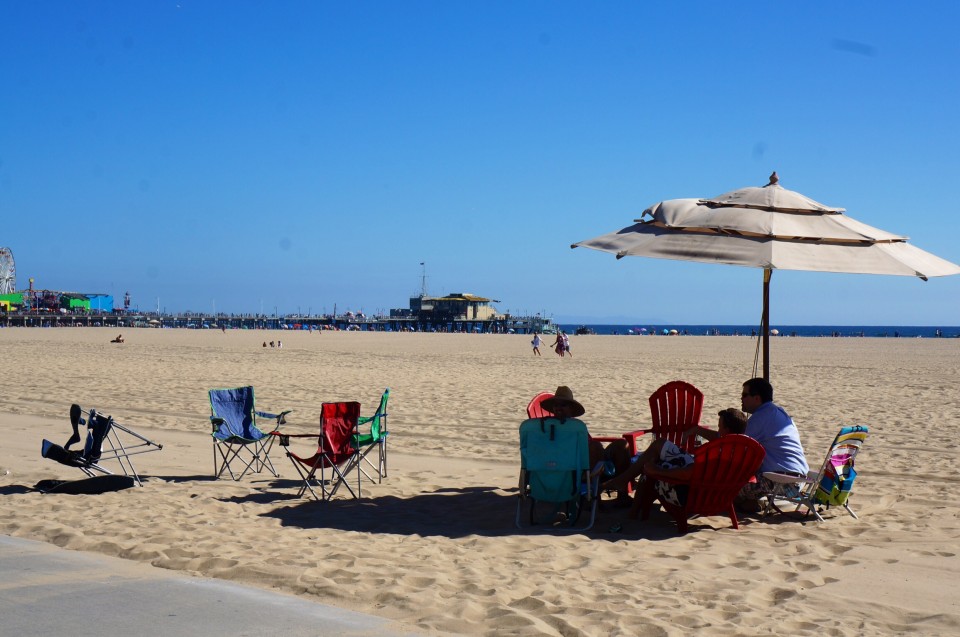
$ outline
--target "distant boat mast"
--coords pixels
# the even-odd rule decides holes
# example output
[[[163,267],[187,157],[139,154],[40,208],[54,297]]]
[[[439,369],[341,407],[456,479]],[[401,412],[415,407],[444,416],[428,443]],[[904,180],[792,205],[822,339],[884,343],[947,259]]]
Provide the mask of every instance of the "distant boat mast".
[[[427,288],[426,281],[427,279],[425,267],[425,262],[419,262],[422,269],[421,284],[421,297],[427,297]]]

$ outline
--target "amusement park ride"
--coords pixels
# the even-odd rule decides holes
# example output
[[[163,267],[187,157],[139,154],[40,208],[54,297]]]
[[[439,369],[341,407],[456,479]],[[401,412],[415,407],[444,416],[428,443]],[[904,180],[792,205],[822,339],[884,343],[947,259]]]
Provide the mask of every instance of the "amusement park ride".
[[[6,247],[0,247],[0,294],[9,294],[14,293],[16,289],[15,266],[12,251]]]
[[[0,300],[5,316],[11,310],[28,313],[49,312],[57,312],[67,314],[77,311],[84,313],[110,313],[119,312],[114,306],[112,295],[99,293],[94,294],[66,292],[44,289],[35,289],[33,277],[29,279],[29,288],[18,291],[16,286],[15,265],[12,250],[7,247],[0,247]],[[129,313],[131,303],[130,292],[124,294],[123,313]]]

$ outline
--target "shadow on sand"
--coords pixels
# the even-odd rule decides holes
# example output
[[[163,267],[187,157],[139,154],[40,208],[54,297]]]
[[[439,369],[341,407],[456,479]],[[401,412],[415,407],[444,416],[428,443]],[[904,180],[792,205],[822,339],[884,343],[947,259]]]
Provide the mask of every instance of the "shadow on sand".
[[[516,490],[509,491],[494,487],[443,488],[409,497],[383,496],[358,500],[347,498],[341,492],[330,502],[315,501],[311,496],[295,497],[298,481],[278,480],[266,491],[255,491],[243,496],[223,498],[224,502],[248,503],[271,506],[261,515],[278,519],[283,525],[305,529],[336,529],[345,531],[459,538],[470,536],[503,537],[518,535],[553,535],[580,534],[599,540],[613,541],[642,539],[656,541],[678,537],[677,527],[668,515],[655,508],[648,521],[626,520],[626,510],[615,508],[611,502],[604,503],[598,511],[595,526],[588,531],[572,531],[544,525],[518,529],[515,525],[517,502]],[[691,522],[689,534],[731,527],[729,518],[720,516]],[[757,517],[741,516],[740,521],[741,530],[757,521]],[[281,505],[286,500],[290,506]]]

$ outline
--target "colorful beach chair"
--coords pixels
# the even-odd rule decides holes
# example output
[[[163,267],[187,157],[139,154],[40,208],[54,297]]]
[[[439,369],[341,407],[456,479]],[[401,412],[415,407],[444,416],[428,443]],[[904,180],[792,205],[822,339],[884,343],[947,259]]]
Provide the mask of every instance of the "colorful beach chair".
[[[859,453],[869,433],[868,426],[856,425],[841,428],[828,450],[825,458],[818,471],[811,471],[801,485],[798,492],[792,494],[785,494],[779,488],[775,493],[767,494],[767,502],[774,511],[783,513],[779,503],[796,504],[795,513],[806,507],[806,515],[813,514],[818,521],[824,521],[818,510],[819,507],[841,506],[853,517],[858,518],[848,503],[857,473],[855,469],[855,458]],[[774,472],[766,472],[762,475],[778,485],[785,484],[796,484],[796,477]]]
[[[556,529],[588,530],[593,526],[599,497],[599,476],[603,463],[593,472],[589,463],[589,439],[586,427],[580,420],[570,419],[564,422],[552,417],[528,419],[521,424],[519,429],[521,465],[519,481],[519,495],[515,524],[519,528],[547,523]],[[586,520],[582,526],[576,526],[585,513]]]

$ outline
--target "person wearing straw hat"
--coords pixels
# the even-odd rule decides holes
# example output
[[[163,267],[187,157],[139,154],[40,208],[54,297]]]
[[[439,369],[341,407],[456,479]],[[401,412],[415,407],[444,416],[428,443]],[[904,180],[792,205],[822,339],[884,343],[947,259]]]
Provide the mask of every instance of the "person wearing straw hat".
[[[599,441],[590,438],[589,449],[590,463],[592,467],[602,462],[604,466],[604,475],[608,478],[612,478],[626,471],[630,465],[630,454],[625,440],[618,440],[610,443],[605,449]],[[545,410],[550,412],[563,423],[573,419],[577,419],[585,413],[585,409],[582,404],[575,400],[571,389],[566,386],[559,386],[553,397],[543,400],[541,405]],[[618,489],[617,504],[621,506],[629,506],[631,501],[627,489],[626,483]]]

